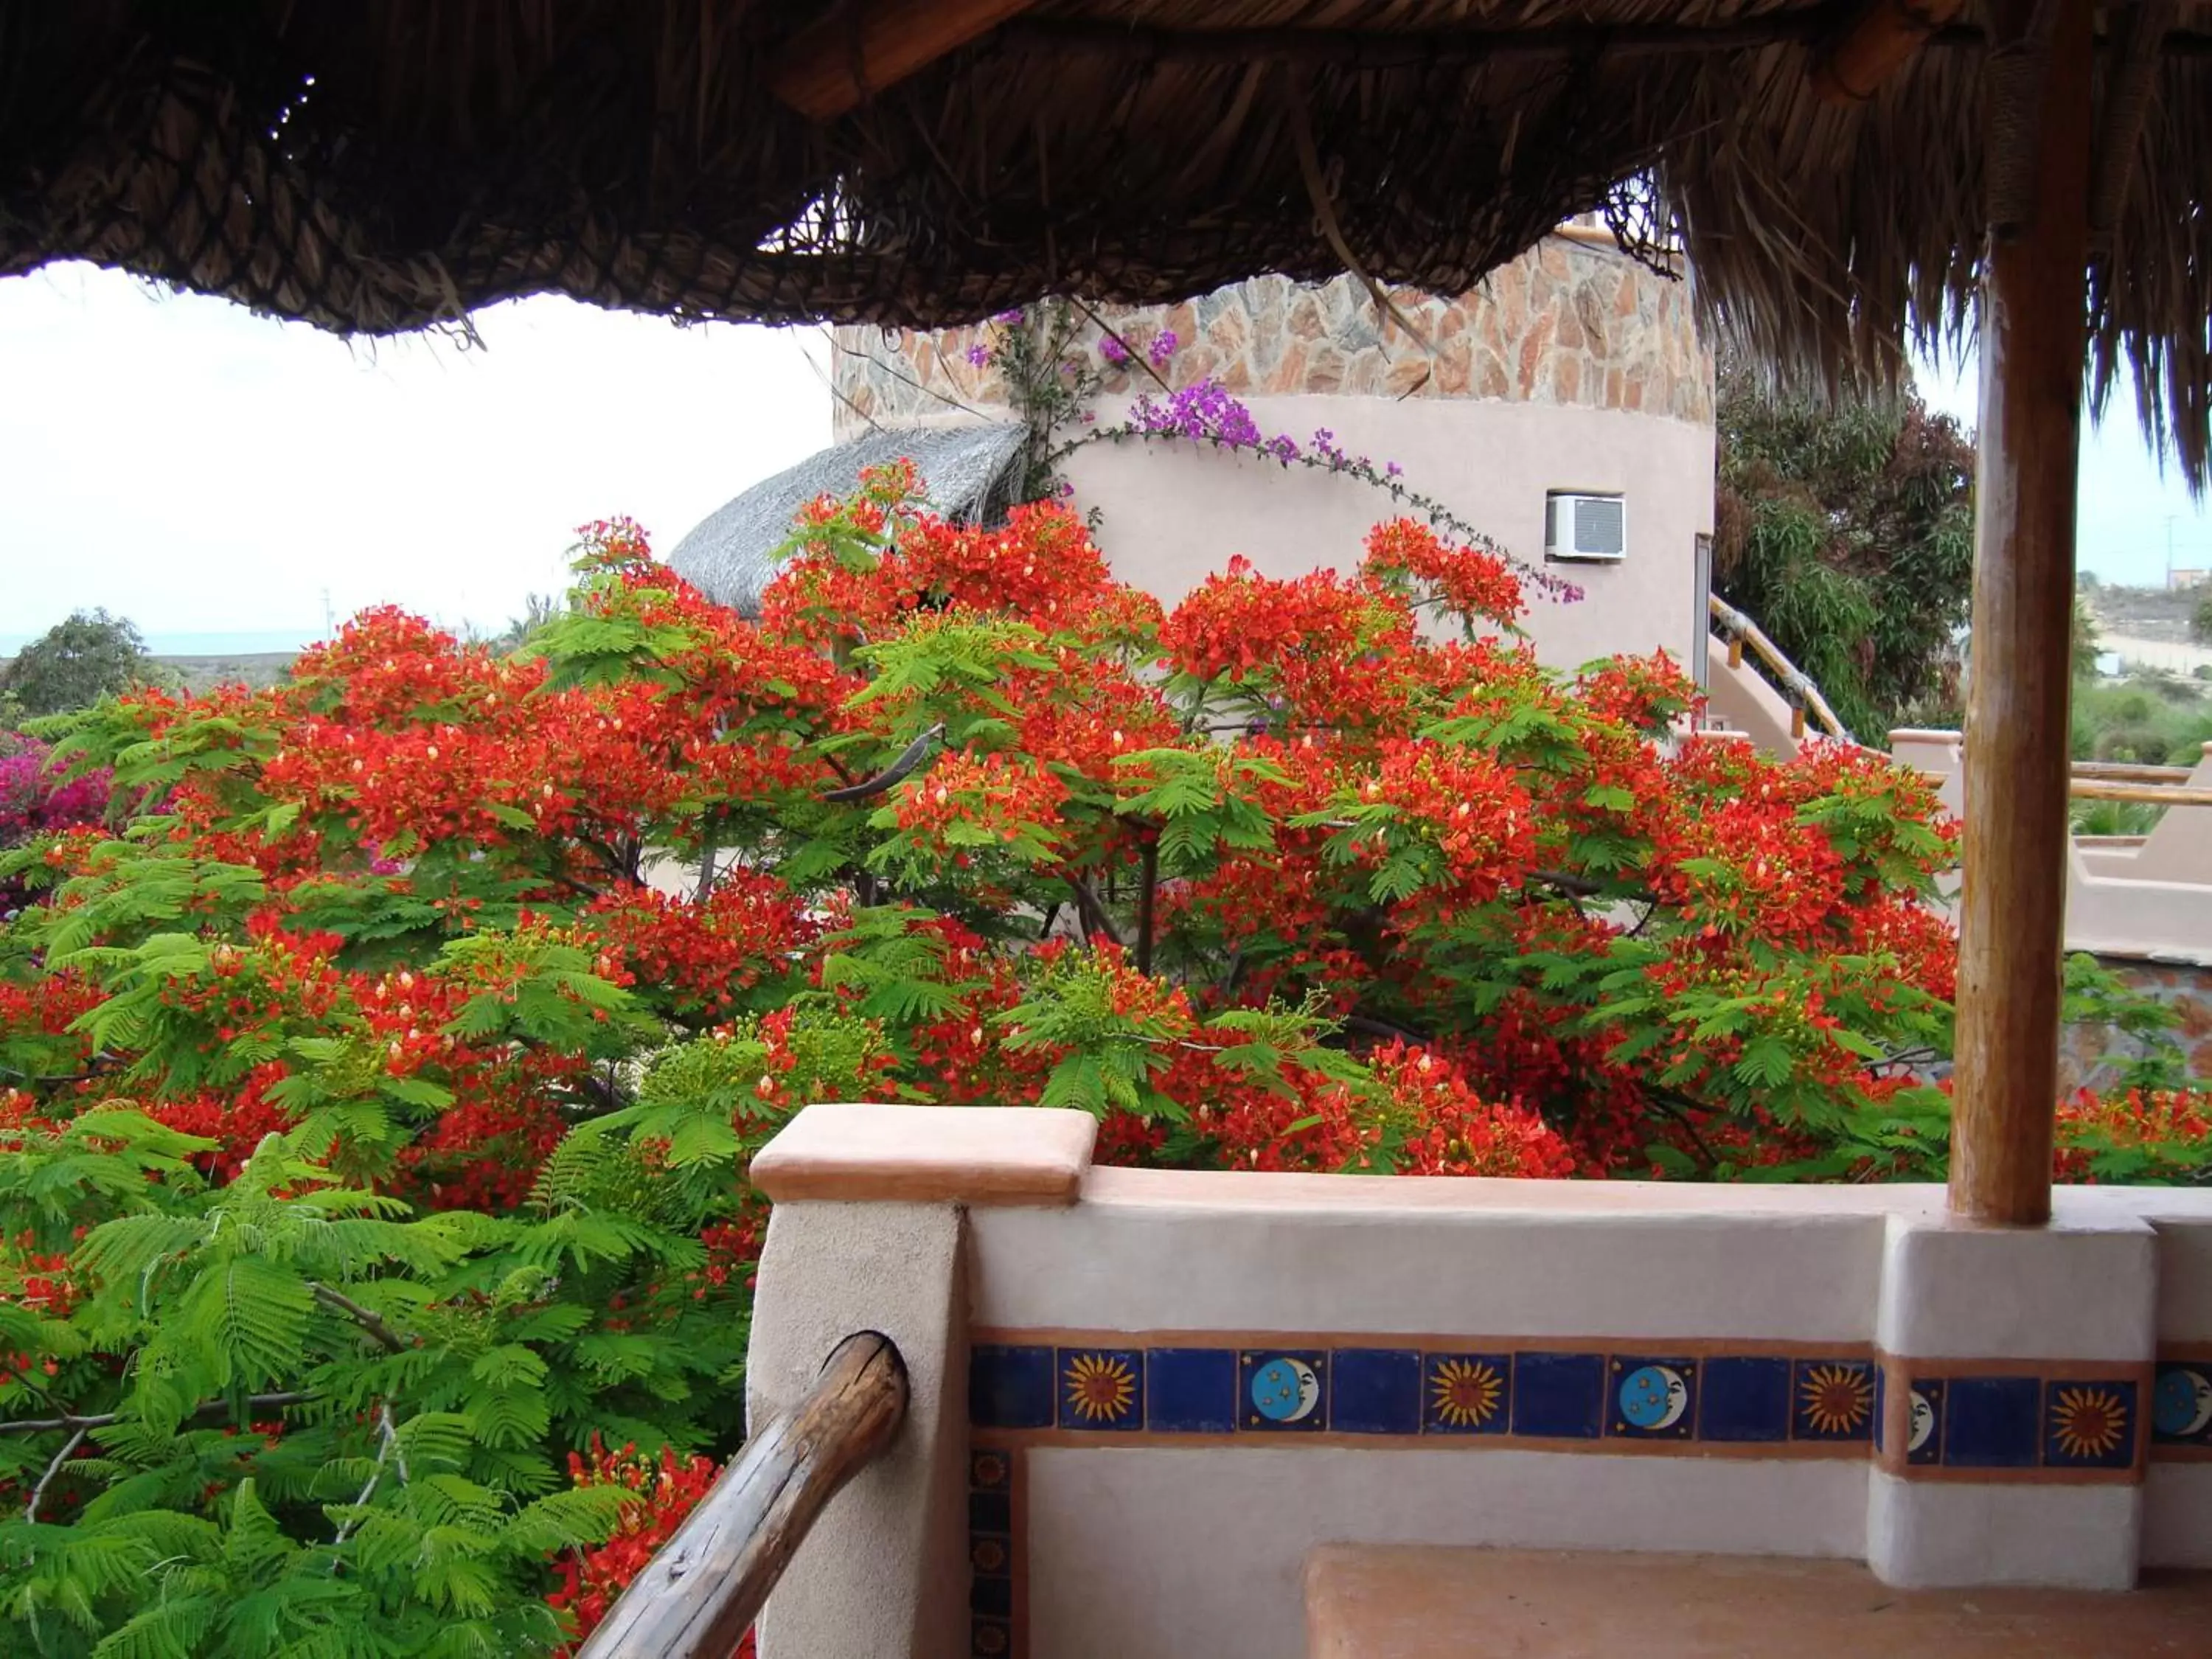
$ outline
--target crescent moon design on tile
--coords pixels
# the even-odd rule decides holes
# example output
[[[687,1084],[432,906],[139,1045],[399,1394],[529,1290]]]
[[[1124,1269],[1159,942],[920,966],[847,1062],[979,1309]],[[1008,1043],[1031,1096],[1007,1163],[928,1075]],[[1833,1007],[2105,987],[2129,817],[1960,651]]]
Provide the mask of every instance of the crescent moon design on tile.
[[[2154,1423],[2160,1435],[2178,1438],[2197,1436],[2212,1424],[2212,1381],[2199,1369],[2184,1367],[2165,1370],[2158,1379],[2154,1397]]]

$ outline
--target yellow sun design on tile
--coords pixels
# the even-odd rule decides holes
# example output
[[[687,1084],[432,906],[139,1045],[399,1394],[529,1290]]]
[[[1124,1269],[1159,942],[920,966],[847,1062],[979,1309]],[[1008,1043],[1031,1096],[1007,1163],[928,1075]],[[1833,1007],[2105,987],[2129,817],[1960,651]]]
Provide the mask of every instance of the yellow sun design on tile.
[[[2117,1393],[2112,1390],[2084,1387],[2059,1389],[2055,1409],[2055,1437],[2059,1448],[2067,1456],[2078,1459],[2108,1455],[2119,1447],[2125,1428],[2125,1410]]]
[[[1084,1354],[1071,1359],[1065,1376],[1069,1406],[1078,1415],[1090,1421],[1110,1421],[1124,1414],[1133,1403],[1135,1378],[1127,1361],[1109,1355]]]
[[[1444,1422],[1456,1427],[1479,1427],[1496,1414],[1503,1392],[1503,1380],[1496,1369],[1482,1361],[1449,1359],[1438,1364],[1431,1377],[1436,1413]]]
[[[1806,1419],[1814,1429],[1823,1434],[1841,1434],[1854,1431],[1871,1411],[1872,1384],[1869,1372],[1856,1368],[1834,1364],[1812,1366],[1806,1373],[1802,1386]]]

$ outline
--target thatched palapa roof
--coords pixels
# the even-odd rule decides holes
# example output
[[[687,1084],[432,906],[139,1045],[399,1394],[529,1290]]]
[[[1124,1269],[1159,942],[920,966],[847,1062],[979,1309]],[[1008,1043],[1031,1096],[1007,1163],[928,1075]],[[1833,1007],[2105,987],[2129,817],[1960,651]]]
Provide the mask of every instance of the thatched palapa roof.
[[[1018,492],[1020,465],[1029,428],[1020,422],[993,422],[916,429],[878,430],[830,447],[743,492],[692,529],[669,554],[670,567],[708,597],[747,616],[757,616],[762,592],[783,566],[776,550],[786,543],[799,510],[820,495],[851,495],[864,469],[902,459],[914,462],[927,505],[939,515],[956,523],[987,520],[1005,511]]]
[[[1056,290],[1139,302],[1181,298],[1264,270],[1316,278],[1350,267],[1378,280],[1458,293],[1569,215],[1603,206],[1632,218],[1624,179],[1656,184],[1656,225],[1679,228],[1714,316],[1769,357],[1882,368],[1910,325],[1939,326],[1971,294],[1989,204],[2009,187],[1984,168],[1984,0],[0,0],[0,273],[81,255],[344,331],[388,331],[462,319],[470,307],[536,291],[691,317],[937,324],[968,319]],[[2106,6],[2100,50],[2099,262],[2091,298],[2098,373],[2132,358],[2201,478],[2212,398],[2212,21],[2200,0]],[[1868,22],[1911,44],[1865,73]],[[1988,147],[2003,171],[2024,149],[2018,137]]]

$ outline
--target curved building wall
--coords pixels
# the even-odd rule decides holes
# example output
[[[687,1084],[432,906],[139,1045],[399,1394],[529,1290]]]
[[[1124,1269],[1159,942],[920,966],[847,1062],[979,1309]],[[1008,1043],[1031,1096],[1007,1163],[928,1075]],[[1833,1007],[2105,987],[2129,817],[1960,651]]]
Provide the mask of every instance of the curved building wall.
[[[1547,568],[1584,592],[1578,603],[1534,598],[1528,625],[1545,659],[1568,666],[1601,654],[1664,647],[1686,661],[1704,630],[1695,573],[1697,539],[1712,528],[1713,362],[1695,333],[1688,283],[1655,274],[1613,247],[1559,234],[1458,299],[1393,295],[1428,344],[1412,340],[1349,276],[1314,288],[1262,276],[1172,307],[1102,308],[1101,315],[1133,343],[1171,330],[1182,346],[1161,374],[1170,390],[1212,378],[1246,403],[1263,432],[1306,441],[1324,428],[1347,453],[1399,462],[1410,485],[1437,498],[1530,565],[1543,568],[1546,497],[1554,490],[1623,495],[1628,550],[1619,562],[1559,562]],[[1082,448],[1064,466],[1082,504],[1103,510],[1099,541],[1119,574],[1171,603],[1237,552],[1275,576],[1357,562],[1366,528],[1394,510],[1388,498],[1355,481],[1182,444],[1131,442]],[[1007,388],[995,368],[967,359],[991,325],[928,334],[851,327],[836,332],[837,432],[1005,416]],[[1159,382],[1136,368],[1109,371],[1097,410],[1107,424]],[[1095,352],[1100,331],[1086,325],[1077,343]]]

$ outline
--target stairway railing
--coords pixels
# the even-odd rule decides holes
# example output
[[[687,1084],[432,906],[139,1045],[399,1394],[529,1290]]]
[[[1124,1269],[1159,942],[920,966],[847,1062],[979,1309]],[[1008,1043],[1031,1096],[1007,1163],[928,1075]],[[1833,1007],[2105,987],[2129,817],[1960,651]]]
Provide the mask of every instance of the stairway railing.
[[[909,1396],[905,1366],[894,1344],[877,1333],[848,1335],[830,1354],[814,1388],[796,1408],[757,1431],[673,1536],[655,1554],[580,1650],[575,1659],[729,1659],[820,1512],[836,1492],[893,1442],[905,1418]]]
[[[1709,611],[1716,630],[1729,644],[1729,666],[1740,669],[1747,647],[1757,658],[1772,680],[1790,701],[1792,710],[1792,737],[1803,738],[1808,713],[1826,736],[1847,743],[1857,742],[1840,720],[1814,681],[1795,665],[1752,619],[1716,595],[1708,597]]]

